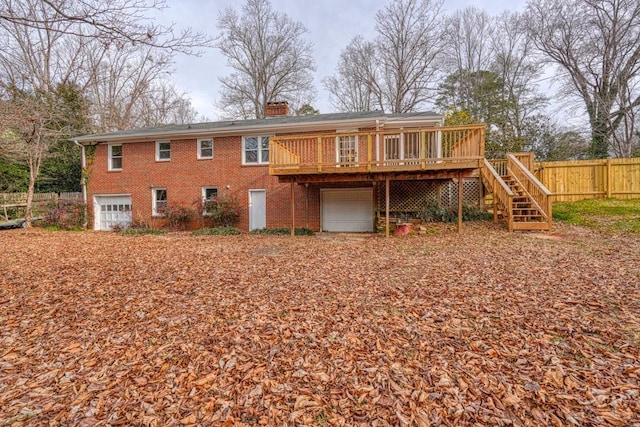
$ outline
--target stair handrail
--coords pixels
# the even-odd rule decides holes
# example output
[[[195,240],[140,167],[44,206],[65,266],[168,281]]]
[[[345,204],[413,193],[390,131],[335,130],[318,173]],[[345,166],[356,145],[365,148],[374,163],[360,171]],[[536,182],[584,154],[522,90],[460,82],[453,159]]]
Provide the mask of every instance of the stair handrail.
[[[552,220],[551,193],[533,174],[529,169],[525,166],[512,154],[507,154],[508,169],[510,173],[520,184],[529,197],[532,202],[541,213],[546,220],[550,230]]]
[[[513,215],[512,213],[514,193],[513,192],[497,172],[491,163],[484,157],[484,166],[481,170],[482,176],[490,185],[492,190],[494,207],[493,208],[494,222],[497,222],[497,207],[498,201],[501,205],[502,211],[507,220],[509,232],[513,232]]]

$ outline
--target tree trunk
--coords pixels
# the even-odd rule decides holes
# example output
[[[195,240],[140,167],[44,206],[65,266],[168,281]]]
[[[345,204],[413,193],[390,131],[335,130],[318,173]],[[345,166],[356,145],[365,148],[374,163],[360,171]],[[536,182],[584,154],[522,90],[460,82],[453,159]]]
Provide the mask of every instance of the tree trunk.
[[[606,117],[597,113],[596,116],[591,119],[592,135],[589,151],[589,156],[593,159],[605,159],[609,157],[609,137],[612,131],[610,127],[608,126]]]
[[[35,177],[33,173],[30,173],[26,204],[25,209],[25,227],[29,229],[32,225],[32,207],[35,189]]]

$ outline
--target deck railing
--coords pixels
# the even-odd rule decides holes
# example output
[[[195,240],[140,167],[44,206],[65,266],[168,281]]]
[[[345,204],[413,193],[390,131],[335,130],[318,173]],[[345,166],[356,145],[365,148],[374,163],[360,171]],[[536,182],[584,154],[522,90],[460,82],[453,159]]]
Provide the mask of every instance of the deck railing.
[[[498,218],[498,209],[502,211],[503,215],[507,221],[509,232],[513,231],[513,219],[512,210],[514,193],[512,191],[501,178],[501,174],[494,168],[494,164],[486,159],[484,159],[483,166],[481,169],[482,177],[487,185],[492,189],[493,199],[493,219],[497,224]],[[502,165],[502,163],[495,163],[498,165]]]
[[[393,130],[303,135],[276,136],[270,139],[270,171],[272,175],[397,171],[458,168],[480,166],[484,153],[484,126],[480,125],[469,126],[398,129]]]
[[[542,214],[550,227],[552,220],[552,212],[551,193],[533,174],[528,168],[524,165],[512,154],[508,154],[507,158],[509,175],[518,180],[520,184],[527,192],[530,196],[533,203]]]
[[[514,157],[522,163],[522,165],[526,167],[529,171],[534,172],[535,160],[535,156],[533,152],[519,152],[517,153],[511,153]]]

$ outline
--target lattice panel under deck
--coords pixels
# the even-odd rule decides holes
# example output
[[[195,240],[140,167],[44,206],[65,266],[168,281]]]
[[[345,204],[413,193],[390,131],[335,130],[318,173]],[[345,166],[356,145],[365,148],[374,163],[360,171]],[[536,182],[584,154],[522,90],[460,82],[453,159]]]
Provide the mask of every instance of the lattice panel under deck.
[[[422,212],[429,202],[434,200],[438,200],[441,206],[451,208],[457,207],[458,199],[458,184],[454,181],[390,181],[390,212]],[[480,182],[478,178],[473,178],[469,179],[463,179],[463,202],[466,204],[478,204],[481,195]],[[385,183],[379,183],[377,187],[377,208],[378,212],[385,212]]]
[[[422,211],[429,201],[437,199],[437,182],[433,181],[390,181],[390,211],[395,212],[417,212]],[[385,211],[385,183],[380,183],[378,187],[378,211]]]
[[[481,184],[479,178],[471,178],[467,179],[463,179],[463,203],[465,204],[478,206],[481,195]],[[455,181],[450,181],[443,184],[441,190],[440,204],[444,207],[457,207],[458,201],[458,183]]]

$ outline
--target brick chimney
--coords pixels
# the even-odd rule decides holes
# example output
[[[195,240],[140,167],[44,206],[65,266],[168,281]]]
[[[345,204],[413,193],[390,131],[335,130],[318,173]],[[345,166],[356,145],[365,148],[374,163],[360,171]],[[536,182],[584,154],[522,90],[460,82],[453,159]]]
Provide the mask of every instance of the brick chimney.
[[[265,118],[274,117],[281,117],[289,115],[289,106],[287,101],[282,101],[280,102],[267,102],[265,110]]]

